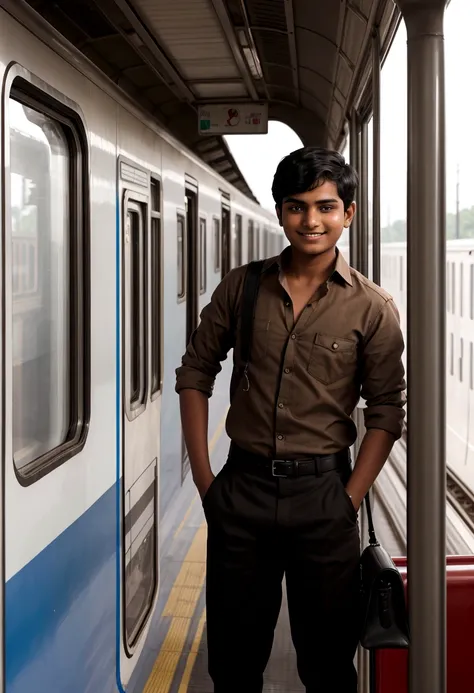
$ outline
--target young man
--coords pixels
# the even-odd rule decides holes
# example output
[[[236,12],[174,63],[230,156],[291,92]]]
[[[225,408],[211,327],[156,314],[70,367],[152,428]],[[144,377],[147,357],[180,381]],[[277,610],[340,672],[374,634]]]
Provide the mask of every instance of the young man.
[[[358,641],[359,541],[357,510],[383,466],[396,439],[401,435],[404,407],[403,341],[396,309],[389,294],[349,267],[335,246],[344,228],[350,225],[355,212],[356,173],[338,153],[310,146],[293,152],[279,163],[272,187],[278,217],[290,244],[279,257],[267,260],[262,268],[255,314],[248,380],[234,367],[231,404],[226,427],[232,443],[227,463],[216,478],[210,469],[208,450],[208,401],[221,362],[233,346],[235,362],[240,352],[241,298],[246,266],[231,271],[217,288],[188,347],[177,376],[183,428],[195,483],[201,496],[208,524],[207,619],[209,670],[217,693],[260,693],[281,603],[282,578],[285,574],[292,636],[296,651],[299,675],[308,693],[357,693],[357,679],[353,661]],[[351,415],[360,397],[366,401],[365,420],[367,431],[351,474],[349,450],[357,435]]]

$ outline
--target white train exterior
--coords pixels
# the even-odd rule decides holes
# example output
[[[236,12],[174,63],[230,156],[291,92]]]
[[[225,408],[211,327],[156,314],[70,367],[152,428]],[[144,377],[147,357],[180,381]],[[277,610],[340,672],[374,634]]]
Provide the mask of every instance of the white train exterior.
[[[474,488],[474,239],[448,240],[446,252],[446,385],[447,392],[446,403],[446,450],[448,467],[470,488]],[[400,310],[402,323],[406,330],[407,281],[406,276],[406,245],[401,243],[382,244],[382,284],[393,296]],[[409,385],[408,387],[408,407],[409,405]]]
[[[185,348],[187,333],[227,268],[253,257],[278,253],[284,240],[275,218],[239,192],[140,112],[72,47],[49,33],[33,14],[24,24],[0,9],[0,69],[2,81],[2,297],[3,315],[1,363],[4,537],[5,593],[5,680],[8,693],[141,691],[150,669],[142,649],[157,642],[158,612],[175,573],[162,570],[162,549],[177,528],[193,494],[183,449],[174,371]],[[227,382],[221,378],[210,412],[210,435],[216,430],[227,401]]]

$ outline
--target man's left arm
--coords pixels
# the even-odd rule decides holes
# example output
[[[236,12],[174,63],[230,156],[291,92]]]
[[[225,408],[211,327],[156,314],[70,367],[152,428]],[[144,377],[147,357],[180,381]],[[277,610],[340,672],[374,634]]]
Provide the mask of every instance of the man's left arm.
[[[399,314],[391,298],[384,305],[375,319],[362,351],[361,396],[366,402],[364,413],[366,432],[359,451],[353,472],[346,487],[347,492],[351,497],[354,507],[358,509],[364,497],[371,487],[384,465],[396,440],[401,437],[405,412],[404,408],[406,400],[405,394],[406,384],[402,356],[404,344],[399,322]]]

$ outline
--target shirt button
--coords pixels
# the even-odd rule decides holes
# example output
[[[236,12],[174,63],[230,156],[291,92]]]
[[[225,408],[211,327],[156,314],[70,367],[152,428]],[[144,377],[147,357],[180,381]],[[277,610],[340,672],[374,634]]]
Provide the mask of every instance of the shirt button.
[[[296,338],[296,334],[292,334],[291,337],[291,339],[295,340]]]
[[[334,349],[338,349],[338,345],[339,347],[338,343],[334,342],[332,345],[333,350]]]
[[[279,440],[283,440],[283,435],[278,435],[277,438]]]
[[[280,409],[284,407],[283,403],[280,402],[278,405],[278,406]]]
[[[286,307],[290,307],[290,302],[286,301],[285,304]]]
[[[285,368],[284,371],[287,375],[288,374],[290,373],[290,368]]]

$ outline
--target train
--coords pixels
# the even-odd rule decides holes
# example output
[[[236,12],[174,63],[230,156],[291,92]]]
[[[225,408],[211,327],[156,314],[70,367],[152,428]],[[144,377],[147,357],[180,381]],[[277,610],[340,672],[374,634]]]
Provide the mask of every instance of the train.
[[[446,246],[446,348],[445,356],[446,372],[446,464],[468,489],[474,489],[474,238],[448,239]],[[381,243],[381,283],[392,295],[400,313],[400,318],[403,331],[406,337],[407,313],[407,276],[406,243]]]
[[[1,367],[3,468],[1,553],[4,573],[4,674],[7,693],[38,691],[85,693],[142,690],[150,668],[144,651],[157,641],[159,599],[170,591],[177,571],[163,569],[164,548],[177,530],[195,493],[180,425],[178,396],[174,393],[175,371],[204,305],[223,276],[234,266],[280,252],[285,240],[275,216],[237,190],[152,120],[66,41],[48,41],[44,25],[32,11],[26,24],[0,9],[2,98],[2,330]],[[210,435],[216,431],[228,393],[224,376],[210,405]]]

